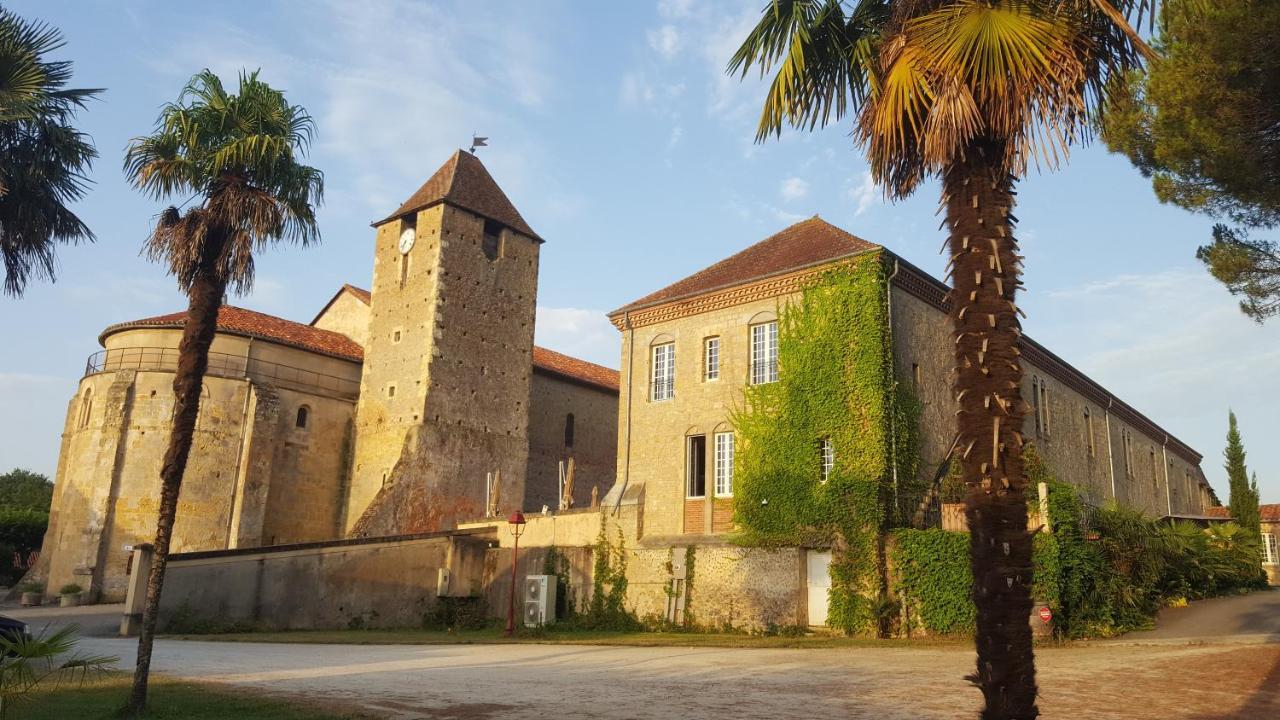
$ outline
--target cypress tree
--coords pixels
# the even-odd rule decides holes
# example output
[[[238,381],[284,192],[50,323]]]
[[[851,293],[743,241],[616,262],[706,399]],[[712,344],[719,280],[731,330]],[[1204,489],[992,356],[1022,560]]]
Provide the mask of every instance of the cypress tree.
[[[1229,412],[1229,428],[1224,456],[1229,485],[1229,505],[1231,514],[1241,526],[1260,536],[1260,520],[1259,501],[1255,485],[1251,485],[1245,461],[1246,455],[1238,428],[1237,419],[1233,412]]]

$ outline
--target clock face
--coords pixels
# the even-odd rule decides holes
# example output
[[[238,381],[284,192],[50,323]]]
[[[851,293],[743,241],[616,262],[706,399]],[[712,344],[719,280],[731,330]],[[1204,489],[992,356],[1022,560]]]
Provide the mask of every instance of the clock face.
[[[399,239],[398,247],[401,254],[406,254],[410,251],[414,244],[416,237],[415,229],[412,226],[403,231]]]

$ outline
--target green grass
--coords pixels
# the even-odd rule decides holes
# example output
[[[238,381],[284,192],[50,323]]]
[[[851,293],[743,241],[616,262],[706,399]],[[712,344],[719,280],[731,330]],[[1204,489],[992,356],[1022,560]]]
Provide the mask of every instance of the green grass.
[[[153,675],[149,685],[149,708],[142,718],[149,720],[224,720],[229,717],[238,720],[364,720],[376,717],[352,711],[347,713],[335,712],[329,700],[324,710],[296,698],[274,698],[250,689],[185,682]],[[67,682],[39,689],[30,699],[15,707],[8,717],[26,720],[116,720],[121,717],[133,676],[119,673],[110,673],[91,677],[85,683]]]
[[[482,630],[454,632],[422,629],[265,631],[212,634],[183,634],[164,636],[172,639],[235,642],[377,645],[521,643],[578,645],[704,647],[729,648],[836,648],[859,647],[916,647],[931,648],[969,645],[969,639],[933,638],[908,640],[883,640],[822,634],[791,636],[776,635],[768,636],[726,633],[662,632],[634,632],[548,629],[539,631],[522,631],[514,638],[506,638],[500,628],[487,628]]]

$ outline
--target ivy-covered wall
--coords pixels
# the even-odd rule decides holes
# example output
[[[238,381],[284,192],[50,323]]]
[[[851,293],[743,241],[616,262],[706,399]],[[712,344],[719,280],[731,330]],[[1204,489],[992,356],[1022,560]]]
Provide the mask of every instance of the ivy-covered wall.
[[[887,595],[883,530],[907,517],[921,495],[916,478],[918,409],[907,385],[896,381],[888,319],[886,269],[881,255],[865,255],[822,274],[791,303],[779,308],[779,382],[747,387],[743,406],[732,418],[739,438],[735,472],[735,519],[739,542],[751,545],[833,548],[828,625],[850,632],[873,632]],[[822,442],[831,443],[835,463],[823,478]]]

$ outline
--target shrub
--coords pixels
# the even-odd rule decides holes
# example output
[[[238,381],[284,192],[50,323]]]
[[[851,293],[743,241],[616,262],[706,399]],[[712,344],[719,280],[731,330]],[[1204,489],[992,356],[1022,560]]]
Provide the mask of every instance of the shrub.
[[[489,624],[488,607],[485,598],[477,596],[467,597],[438,597],[432,610],[424,616],[423,627],[429,630],[481,630]]]
[[[59,591],[61,595],[73,595],[81,593],[84,590],[81,586],[75,583],[70,583],[63,586]]]

